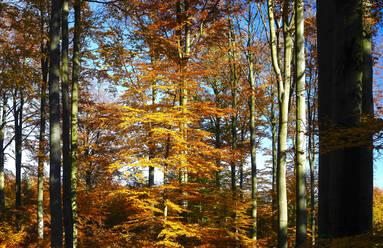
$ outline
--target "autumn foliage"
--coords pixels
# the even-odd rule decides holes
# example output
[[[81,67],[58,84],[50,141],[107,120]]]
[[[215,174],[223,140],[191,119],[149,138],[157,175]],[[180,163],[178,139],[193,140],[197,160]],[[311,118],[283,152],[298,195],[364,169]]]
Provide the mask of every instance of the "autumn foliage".
[[[226,247],[275,247],[277,243],[276,143],[277,121],[279,113],[276,78],[272,65],[268,36],[266,4],[262,1],[168,0],[117,1],[81,1],[81,61],[78,136],[77,210],[78,214],[78,247],[197,247],[201,248]],[[43,63],[47,56],[50,2],[41,0],[19,0],[0,4],[0,113],[3,105],[8,114],[4,122],[5,138],[3,142],[12,144],[15,130],[11,114],[19,105],[24,110],[23,114],[22,207],[15,210],[16,179],[13,170],[13,147],[1,151],[5,158],[5,205],[0,214],[0,247],[50,247],[50,208],[47,139],[39,147],[38,134],[41,109],[40,103],[44,81]],[[309,120],[306,135],[310,140],[307,154],[313,164],[312,183],[306,182],[307,193],[312,189],[315,194],[306,196],[315,204],[307,202],[308,222],[313,223],[314,231],[309,224],[306,247],[371,247],[383,246],[383,190],[374,188],[374,208],[373,231],[363,236],[332,240],[317,239],[317,195],[318,189],[316,167],[318,154],[317,99],[317,74],[315,8],[311,1],[307,6],[306,30],[307,98]],[[365,116],[361,125],[350,130],[334,126],[329,131],[327,144],[329,150],[375,142],[371,149],[382,149],[381,132],[383,125],[381,119]],[[295,115],[295,101],[291,97],[287,153],[288,247],[294,247],[296,227],[295,219],[296,195],[294,127]],[[252,171],[250,167],[250,96],[255,96],[255,106],[256,188],[257,217],[252,219]],[[43,214],[44,220],[44,240],[39,240],[37,232],[37,158],[42,158],[45,163]],[[69,30],[70,54],[73,49],[74,18],[71,13],[75,2],[70,0]],[[253,55],[255,86],[251,88],[248,70],[249,54]],[[282,1],[277,1],[276,19],[282,21]],[[376,105],[381,106],[380,92],[376,86]],[[255,222],[257,239],[250,237]],[[254,13],[254,21],[248,16]]]

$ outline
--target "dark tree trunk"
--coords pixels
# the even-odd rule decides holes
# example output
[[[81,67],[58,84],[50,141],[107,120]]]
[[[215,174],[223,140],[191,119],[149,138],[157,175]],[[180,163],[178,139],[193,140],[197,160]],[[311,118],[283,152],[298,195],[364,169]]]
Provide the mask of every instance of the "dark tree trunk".
[[[367,68],[371,67],[371,63],[363,63],[363,60],[369,60],[363,57],[363,43],[362,0],[341,1],[323,0],[318,0],[318,32],[319,78],[319,114],[320,136],[319,177],[319,237],[338,237],[355,235],[367,232],[371,229],[372,215],[372,153],[363,146],[348,147],[325,153],[325,146],[323,139],[329,124],[334,124],[342,127],[351,128],[361,123],[361,114],[366,111],[363,106],[363,92],[371,98],[371,93],[367,93],[366,85],[371,78],[365,80]]]
[[[22,94],[19,95],[20,99],[19,106],[17,106],[17,102],[16,100],[17,96],[17,92],[16,92],[14,97],[14,101],[13,108],[14,112],[15,144],[15,161],[16,183],[16,199],[15,208],[18,210],[22,209],[21,208],[21,181],[22,151],[22,117],[24,101],[23,96]]]
[[[61,156],[60,147],[60,119],[59,88],[60,58],[60,23],[61,1],[57,0],[51,0],[52,5],[49,36],[50,40],[49,45],[49,56],[50,60],[49,73],[49,104],[50,108],[49,110],[50,114],[49,118],[50,124],[49,151],[50,149],[50,176],[49,180],[50,184],[50,200],[51,222],[51,247],[62,247],[62,235],[63,231],[62,222],[61,193],[61,183],[60,160]]]
[[[0,126],[0,207],[2,210],[5,206],[4,181],[5,179],[4,171],[5,153],[4,140],[5,128],[7,111],[6,110],[7,100],[5,90],[2,94],[3,98],[2,99],[1,113]]]
[[[65,248],[73,247],[73,225],[72,214],[71,191],[71,173],[70,140],[70,128],[69,124],[70,120],[69,113],[69,95],[68,90],[69,86],[68,65],[68,45],[69,41],[68,32],[68,15],[69,11],[68,0],[63,0],[62,3],[61,21],[62,35],[62,50],[61,54],[62,68],[62,107],[63,111],[62,116],[62,135],[63,143],[62,147],[63,157],[63,215],[64,219],[65,241]]]

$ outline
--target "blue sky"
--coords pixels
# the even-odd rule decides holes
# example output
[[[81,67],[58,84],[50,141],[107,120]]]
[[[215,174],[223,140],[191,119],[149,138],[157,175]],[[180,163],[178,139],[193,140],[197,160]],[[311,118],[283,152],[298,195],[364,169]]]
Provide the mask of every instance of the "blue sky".
[[[378,187],[382,189],[383,189],[383,158],[381,154],[380,157],[380,158],[374,161],[374,187]]]

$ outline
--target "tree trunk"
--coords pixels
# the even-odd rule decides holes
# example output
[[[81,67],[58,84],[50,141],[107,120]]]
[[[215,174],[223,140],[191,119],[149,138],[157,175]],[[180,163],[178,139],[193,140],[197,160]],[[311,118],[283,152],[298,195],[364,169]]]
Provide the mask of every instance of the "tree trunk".
[[[232,135],[231,140],[231,144],[233,151],[237,151],[237,114],[238,88],[237,90],[238,84],[238,80],[237,69],[235,63],[235,52],[231,49],[229,53],[230,61],[230,81],[231,85],[232,103],[232,107],[235,112],[231,118],[231,133]],[[236,161],[230,161],[231,173],[231,189],[233,193],[233,198],[237,197],[236,196]],[[234,30],[234,26],[232,18],[230,18],[229,25],[230,26],[229,33],[229,47],[233,47],[235,45]]]
[[[243,166],[245,161],[244,157],[242,156],[240,160],[239,169],[239,181],[240,195],[240,199],[244,198],[243,197],[244,183],[244,170]],[[241,129],[240,133],[241,139],[241,145],[243,145],[245,141],[245,129],[244,125]]]
[[[47,77],[48,75],[48,58],[41,58],[42,72],[42,78],[40,106],[40,125],[39,142],[38,165],[38,176],[37,199],[37,228],[39,243],[41,246],[44,236],[44,227],[43,212],[44,178],[44,165],[46,152],[45,149],[45,145],[46,139],[45,141],[46,119],[46,110],[45,112],[46,104]],[[42,43],[41,48],[43,53],[47,50]]]
[[[215,148],[220,149],[221,147],[221,118],[219,117],[217,117],[215,123]],[[216,171],[216,186],[219,188],[221,185],[220,180],[221,182],[220,175],[220,170]],[[221,167],[221,159],[219,154],[216,159],[216,165],[218,169]]]
[[[254,96],[255,90],[255,83],[254,66],[252,61],[253,57],[251,53],[248,56],[249,74],[251,94],[250,99],[250,144],[251,166],[251,186],[252,206],[251,215],[252,221],[251,238],[256,241],[257,238],[257,177],[256,154],[255,131],[255,94]]]
[[[311,241],[312,245],[315,245],[316,225],[316,215],[315,208],[316,210],[315,191],[315,154],[316,150],[315,135],[314,131],[315,127],[314,121],[316,117],[316,112],[315,105],[317,92],[315,89],[313,95],[311,93],[310,86],[307,94],[308,96],[308,128],[309,132],[308,143],[308,154],[309,158],[310,176],[310,202],[311,224]],[[310,76],[310,82],[311,80],[311,74]]]
[[[61,194],[61,182],[60,161],[61,157],[60,146],[60,123],[59,84],[60,62],[60,24],[61,2],[57,0],[52,0],[52,4],[49,36],[50,40],[49,45],[49,56],[50,60],[49,75],[49,94],[50,116],[49,118],[50,122],[50,136],[49,138],[50,142],[49,146],[50,150],[50,197],[51,219],[51,247],[62,247],[62,234],[63,230],[62,223]]]
[[[213,120],[214,125],[215,141],[215,148],[217,149],[221,149],[221,142],[222,144],[221,137],[222,132],[221,121],[221,117],[216,116],[214,122]],[[217,188],[220,188],[221,184],[221,177],[219,169],[220,169],[221,165],[221,154],[217,154],[216,157],[215,163],[218,170],[216,172],[215,180],[215,184]],[[217,106],[220,106],[220,99],[218,86],[217,81],[214,80],[212,83],[212,86],[215,97],[215,102]]]
[[[2,91],[2,97],[3,95],[2,102],[1,112],[0,127],[0,209],[4,209],[5,207],[5,195],[4,188],[5,178],[4,171],[5,155],[4,138],[6,121],[7,115],[7,111],[6,107],[7,103],[7,99],[6,95],[5,90],[5,88],[3,93]]]
[[[267,1],[268,9],[268,13],[270,32],[270,44],[272,56],[272,64],[277,77],[278,85],[279,120],[277,164],[277,186],[278,208],[278,247],[283,248],[287,248],[287,239],[288,217],[286,184],[286,169],[287,137],[289,102],[291,83],[291,66],[293,42],[291,31],[293,20],[289,21],[287,1],[285,3],[284,10],[282,14],[283,18],[284,59],[284,73],[283,78],[280,68],[281,63],[278,54],[278,40],[276,34],[274,15],[274,1],[269,0]]]
[[[191,34],[190,25],[187,20],[188,16],[187,12],[189,11],[189,0],[184,0],[182,1],[177,1],[177,20],[179,24],[184,24],[184,41],[182,45],[181,38],[182,32],[180,30],[177,34],[179,37],[178,44],[179,42],[178,55],[179,63],[181,75],[181,82],[179,100],[179,105],[181,106],[182,116],[184,117],[186,116],[188,100],[188,93],[186,81],[182,74],[187,65],[191,47]],[[188,176],[187,163],[187,150],[181,151],[183,158],[181,162],[180,178],[180,182],[185,185],[189,180]],[[180,126],[180,132],[184,141],[187,142],[187,124],[181,121]],[[183,201],[183,208],[186,210],[188,207],[188,202],[185,198]],[[186,211],[184,214],[184,218],[186,221],[187,217]]]
[[[338,1],[318,0],[318,24],[319,78],[319,116],[320,138],[319,173],[319,237],[338,237],[355,235],[371,231],[372,215],[372,193],[373,187],[372,164],[372,153],[364,145],[344,148],[325,153],[325,146],[323,139],[329,124],[349,128],[353,128],[361,123],[361,113],[371,112],[371,103],[367,108],[365,100],[371,102],[371,91],[369,86],[372,80],[370,59],[371,55],[368,45],[363,43],[363,35],[362,0]],[[326,123],[327,119],[331,123]]]
[[[71,172],[70,149],[70,128],[69,123],[70,119],[69,112],[69,95],[68,90],[69,86],[68,57],[68,45],[69,41],[68,32],[68,17],[69,11],[68,0],[63,0],[62,3],[61,24],[62,38],[61,62],[62,74],[62,84],[61,88],[62,92],[62,107],[63,111],[62,116],[62,135],[63,143],[62,147],[63,157],[63,214],[64,220],[65,242],[65,248],[73,247],[73,224],[72,215],[71,192]]]
[[[274,213],[276,213],[277,209],[277,182],[276,184],[277,178],[277,126],[277,122],[275,114],[275,107],[274,103],[275,95],[274,87],[271,82],[271,93],[272,97],[271,108],[271,114],[270,118],[271,124],[271,131],[272,137],[271,135],[272,141],[271,139],[272,159],[272,202],[273,222],[273,226],[276,230],[276,227],[274,221]]]
[[[367,144],[361,147],[361,167],[363,167],[364,172],[361,180],[361,184],[359,190],[361,191],[359,197],[364,200],[360,209],[364,214],[359,215],[358,222],[364,223],[364,232],[371,229],[372,223],[372,216],[371,216],[373,200],[373,144],[372,135],[367,139]],[[362,69],[363,73],[362,84],[363,89],[362,92],[362,113],[371,118],[375,117],[374,116],[373,87],[373,69],[372,46],[372,32],[371,27],[366,21],[363,26],[362,46],[363,52],[363,64]],[[371,13],[371,0],[365,0],[363,3],[363,11],[366,17],[370,17]],[[368,220],[363,220],[365,218]]]
[[[77,161],[78,157],[78,103],[79,89],[78,82],[79,84],[80,61],[80,34],[81,4],[81,0],[75,0],[74,6],[75,16],[74,32],[73,47],[73,57],[72,80],[72,92],[71,115],[71,198],[72,210],[73,232],[73,248],[77,247],[78,232],[77,231],[77,181],[78,163]]]
[[[316,225],[315,202],[315,182],[314,163],[315,159],[314,154],[312,154],[309,159],[310,173],[310,195],[311,215],[311,241],[312,245],[315,245]]]
[[[17,106],[16,97],[17,99],[17,90],[15,93],[13,105],[14,116],[15,134],[15,160],[16,182],[16,201],[15,206],[16,210],[20,210],[21,208],[21,176],[22,156],[22,125],[23,111],[24,99],[22,94],[19,95],[20,99],[19,106]]]
[[[153,134],[152,130],[149,130],[149,140],[150,138],[149,145],[149,160],[153,159],[155,155],[155,142],[153,142]],[[155,170],[153,166],[149,166],[148,175],[148,186],[150,187],[154,186],[154,182]],[[157,93],[155,88],[156,84],[157,83],[153,83],[152,88],[152,103],[154,109],[155,107],[157,103]],[[149,128],[152,129],[154,128],[154,123],[150,123],[150,124]],[[155,112],[155,111],[153,108],[153,112]]]
[[[306,157],[305,131],[306,125],[305,78],[305,58],[304,35],[304,0],[295,0],[295,28],[296,36],[295,40],[296,44],[295,52],[296,60],[295,72],[296,90],[296,245],[299,246],[305,244],[307,237],[307,229],[306,188],[306,167],[305,169]]]

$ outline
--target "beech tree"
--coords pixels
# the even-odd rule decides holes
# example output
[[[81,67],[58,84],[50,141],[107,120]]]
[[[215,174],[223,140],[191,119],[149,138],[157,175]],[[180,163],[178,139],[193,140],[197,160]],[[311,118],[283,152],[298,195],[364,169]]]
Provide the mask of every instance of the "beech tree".
[[[323,142],[326,132],[331,125],[348,128],[355,127],[361,123],[362,114],[372,114],[372,107],[369,103],[372,96],[370,88],[372,78],[371,69],[371,52],[367,35],[365,44],[363,34],[368,34],[364,29],[363,20],[362,1],[358,0],[344,2],[319,0],[318,5],[318,32],[319,86],[319,118],[320,138],[319,173],[319,237],[338,237],[354,235],[368,232],[371,228],[372,218],[372,198],[373,182],[372,153],[364,147],[357,144],[347,148],[337,149],[329,153],[325,153],[326,144]],[[349,139],[353,134],[345,134],[341,139]]]
[[[73,46],[73,57],[72,80],[72,87],[71,114],[71,178],[71,202],[72,212],[73,234],[73,247],[77,247],[78,241],[78,213],[77,194],[78,160],[78,110],[79,88],[80,60],[80,40],[81,30],[80,26],[81,20],[81,0],[76,0],[74,5],[75,17],[74,33]]]
[[[279,27],[278,21],[275,21],[275,3],[271,0],[267,0],[269,25],[271,54],[273,67],[277,77],[278,91],[279,115],[279,119],[277,165],[277,184],[278,206],[278,247],[287,247],[287,228],[288,222],[287,203],[286,178],[287,133],[291,83],[291,64],[292,60],[293,38],[291,31],[292,27],[294,24],[294,18],[290,17],[289,12],[290,7],[288,1],[283,1],[283,11],[280,16],[283,26]],[[283,30],[284,54],[283,73],[281,67],[282,64],[279,51],[279,31],[280,27]]]
[[[305,68],[305,58],[304,35],[304,0],[295,0],[295,30],[296,34],[295,41],[295,59],[296,63],[295,68],[296,92],[296,171],[296,237],[296,242],[297,246],[305,244],[307,235],[307,221],[306,198],[306,141],[305,131],[306,127],[306,106],[305,87],[306,83]]]
[[[49,34],[49,121],[50,127],[49,140],[50,162],[50,172],[49,176],[50,194],[51,226],[51,247],[62,247],[62,236],[63,232],[62,217],[61,184],[61,171],[60,131],[60,106],[59,101],[60,97],[59,90],[60,64],[60,26],[61,2],[57,0],[51,0],[51,14]]]
[[[5,206],[4,181],[5,179],[4,176],[4,172],[5,152],[5,139],[4,141],[5,128],[7,117],[7,96],[5,90],[6,89],[3,89],[2,96],[1,114],[0,139],[0,206],[3,210]]]

